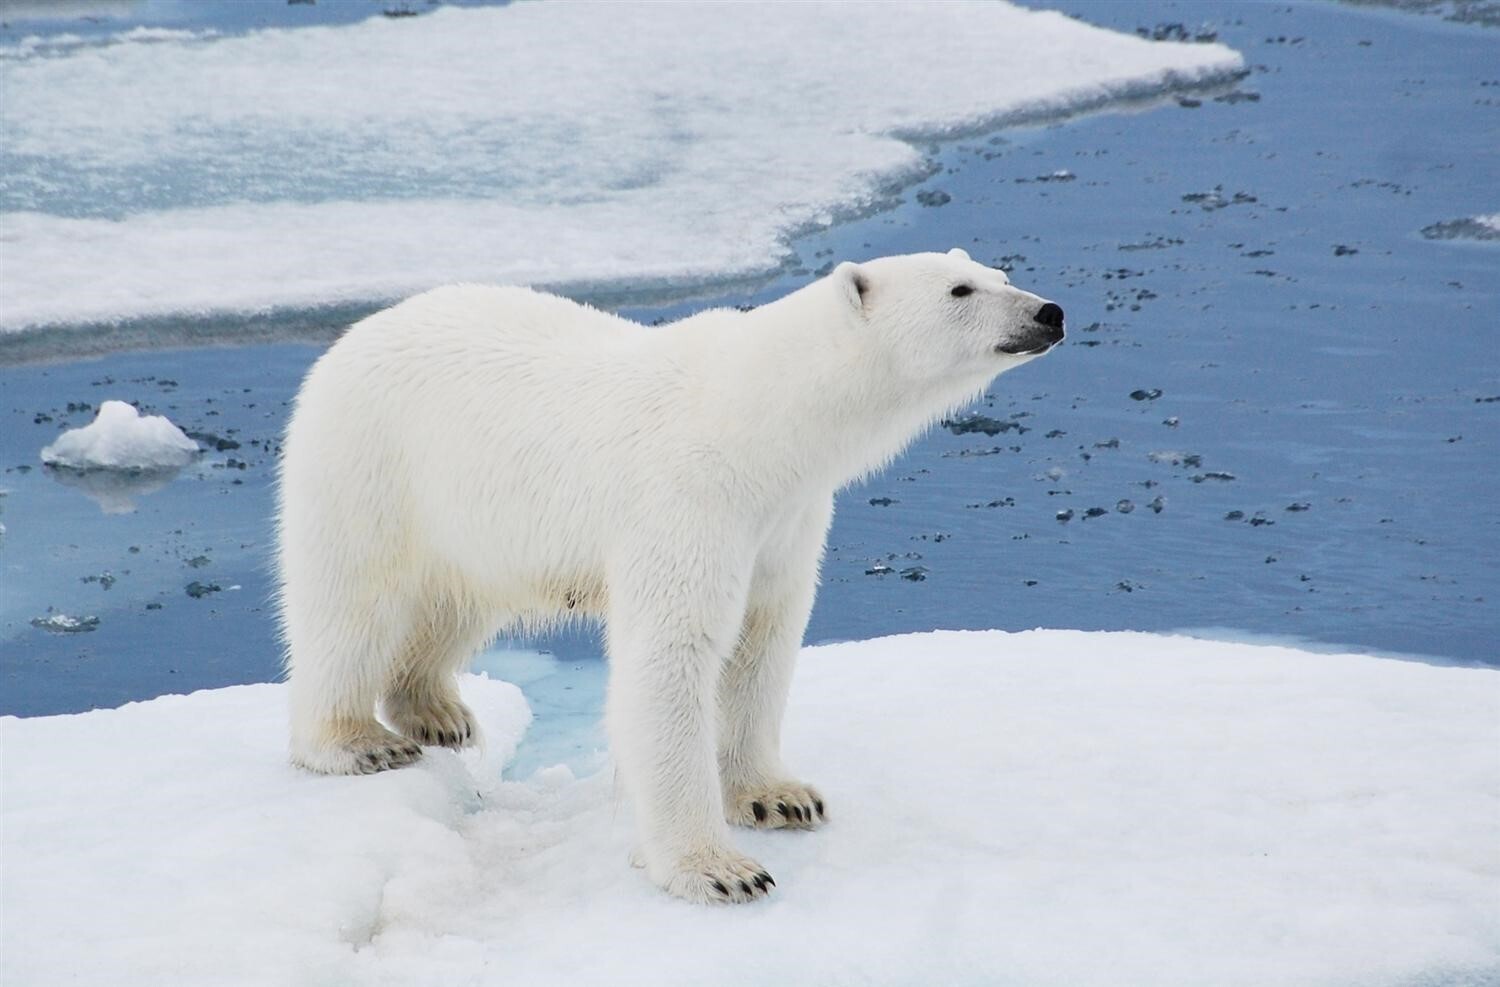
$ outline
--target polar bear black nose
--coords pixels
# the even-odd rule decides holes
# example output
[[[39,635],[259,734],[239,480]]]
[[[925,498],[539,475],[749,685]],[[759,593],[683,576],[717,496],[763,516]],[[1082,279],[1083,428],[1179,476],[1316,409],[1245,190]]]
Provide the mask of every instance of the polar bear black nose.
[[[1035,321],[1044,326],[1055,329],[1062,329],[1064,322],[1064,313],[1061,307],[1049,301],[1039,308],[1034,317]]]

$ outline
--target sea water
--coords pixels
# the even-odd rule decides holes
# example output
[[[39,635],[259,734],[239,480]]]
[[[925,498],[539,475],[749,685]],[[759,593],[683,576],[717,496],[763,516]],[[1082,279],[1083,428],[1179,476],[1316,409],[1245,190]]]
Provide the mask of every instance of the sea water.
[[[710,277],[622,310],[647,323],[713,304],[756,305],[805,283],[838,260],[960,246],[1068,311],[1068,344],[998,381],[974,408],[931,433],[879,477],[842,493],[808,639],[822,642],[937,627],[1207,629],[1492,664],[1500,660],[1500,514],[1494,487],[1500,392],[1500,255],[1493,240],[1423,236],[1433,226],[1497,212],[1500,82],[1493,69],[1500,33],[1428,17],[1327,5],[1073,4],[1063,8],[1122,31],[1213,36],[1244,53],[1251,72],[1236,83],[1097,115],[918,143],[925,180],[896,190],[887,208],[798,237],[784,266],[760,282],[716,289]],[[253,321],[256,338],[298,337],[309,342],[131,352],[55,362],[83,337],[41,332],[10,348],[0,418],[0,577],[0,711],[27,714],[66,711],[278,675],[280,658],[270,600],[271,494],[279,435],[297,382],[339,324],[365,309],[279,311]],[[86,491],[41,468],[36,451],[111,397],[169,416],[208,449],[201,461],[155,489]],[[597,635],[579,627],[549,638],[505,642],[478,662],[492,674],[521,682],[540,714],[523,762],[595,764],[604,669]],[[197,320],[183,335],[226,336],[250,321],[235,316]],[[59,630],[52,615],[98,619],[92,630]]]

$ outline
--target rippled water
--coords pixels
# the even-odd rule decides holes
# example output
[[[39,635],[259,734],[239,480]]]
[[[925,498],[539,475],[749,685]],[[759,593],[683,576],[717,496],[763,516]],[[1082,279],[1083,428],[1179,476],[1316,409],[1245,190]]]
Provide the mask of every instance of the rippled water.
[[[1255,67],[1235,89],[1120,114],[985,135],[927,149],[938,170],[889,211],[797,241],[797,269],[716,301],[749,305],[792,289],[835,260],[960,245],[1068,310],[1069,344],[999,381],[968,425],[935,430],[881,477],[842,495],[810,641],[941,627],[1207,628],[1489,663],[1500,661],[1500,506],[1494,493],[1500,438],[1500,255],[1494,242],[1423,237],[1430,225],[1497,212],[1500,183],[1500,32],[1434,18],[1325,5],[1069,4],[1064,8],[1121,29],[1207,25]],[[0,443],[3,592],[0,597],[0,711],[47,713],[276,675],[277,655],[266,574],[272,469],[287,402],[321,343],[134,353],[1,369]],[[191,431],[232,442],[159,489],[134,495],[135,513],[103,513],[92,492],[56,482],[35,457],[63,426],[84,424],[104,398],[130,399]],[[583,756],[603,677],[596,637],[581,631],[529,643],[550,653],[493,653],[484,664],[525,681],[533,703],[561,713],[539,718],[530,758]],[[54,614],[99,618],[98,629],[71,633],[32,626]],[[645,322],[697,309],[702,300],[626,311]]]

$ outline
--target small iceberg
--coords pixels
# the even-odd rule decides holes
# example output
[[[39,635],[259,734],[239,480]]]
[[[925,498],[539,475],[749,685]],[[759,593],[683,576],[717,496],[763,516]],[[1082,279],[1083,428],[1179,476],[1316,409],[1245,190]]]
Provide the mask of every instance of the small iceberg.
[[[135,508],[135,499],[165,487],[199,454],[199,445],[165,417],[141,414],[129,403],[113,400],[104,402],[91,425],[66,431],[39,453],[49,475],[64,485],[77,488],[94,500],[105,514],[131,513]]]
[[[1422,235],[1428,239],[1441,240],[1470,240],[1491,241],[1500,240],[1500,213],[1495,213],[1440,222],[1429,225],[1421,230]]]
[[[178,469],[192,462],[199,452],[199,446],[164,416],[141,415],[135,407],[122,401],[111,400],[103,403],[94,421],[88,426],[69,430],[41,451],[41,459],[46,465],[81,471],[100,470],[144,471]]]

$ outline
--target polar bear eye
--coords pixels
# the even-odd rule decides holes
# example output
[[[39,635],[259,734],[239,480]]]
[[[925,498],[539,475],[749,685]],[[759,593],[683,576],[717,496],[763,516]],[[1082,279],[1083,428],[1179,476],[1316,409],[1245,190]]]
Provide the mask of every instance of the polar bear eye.
[[[961,284],[951,288],[951,295],[955,297],[965,297],[973,292],[973,287],[968,285]]]

